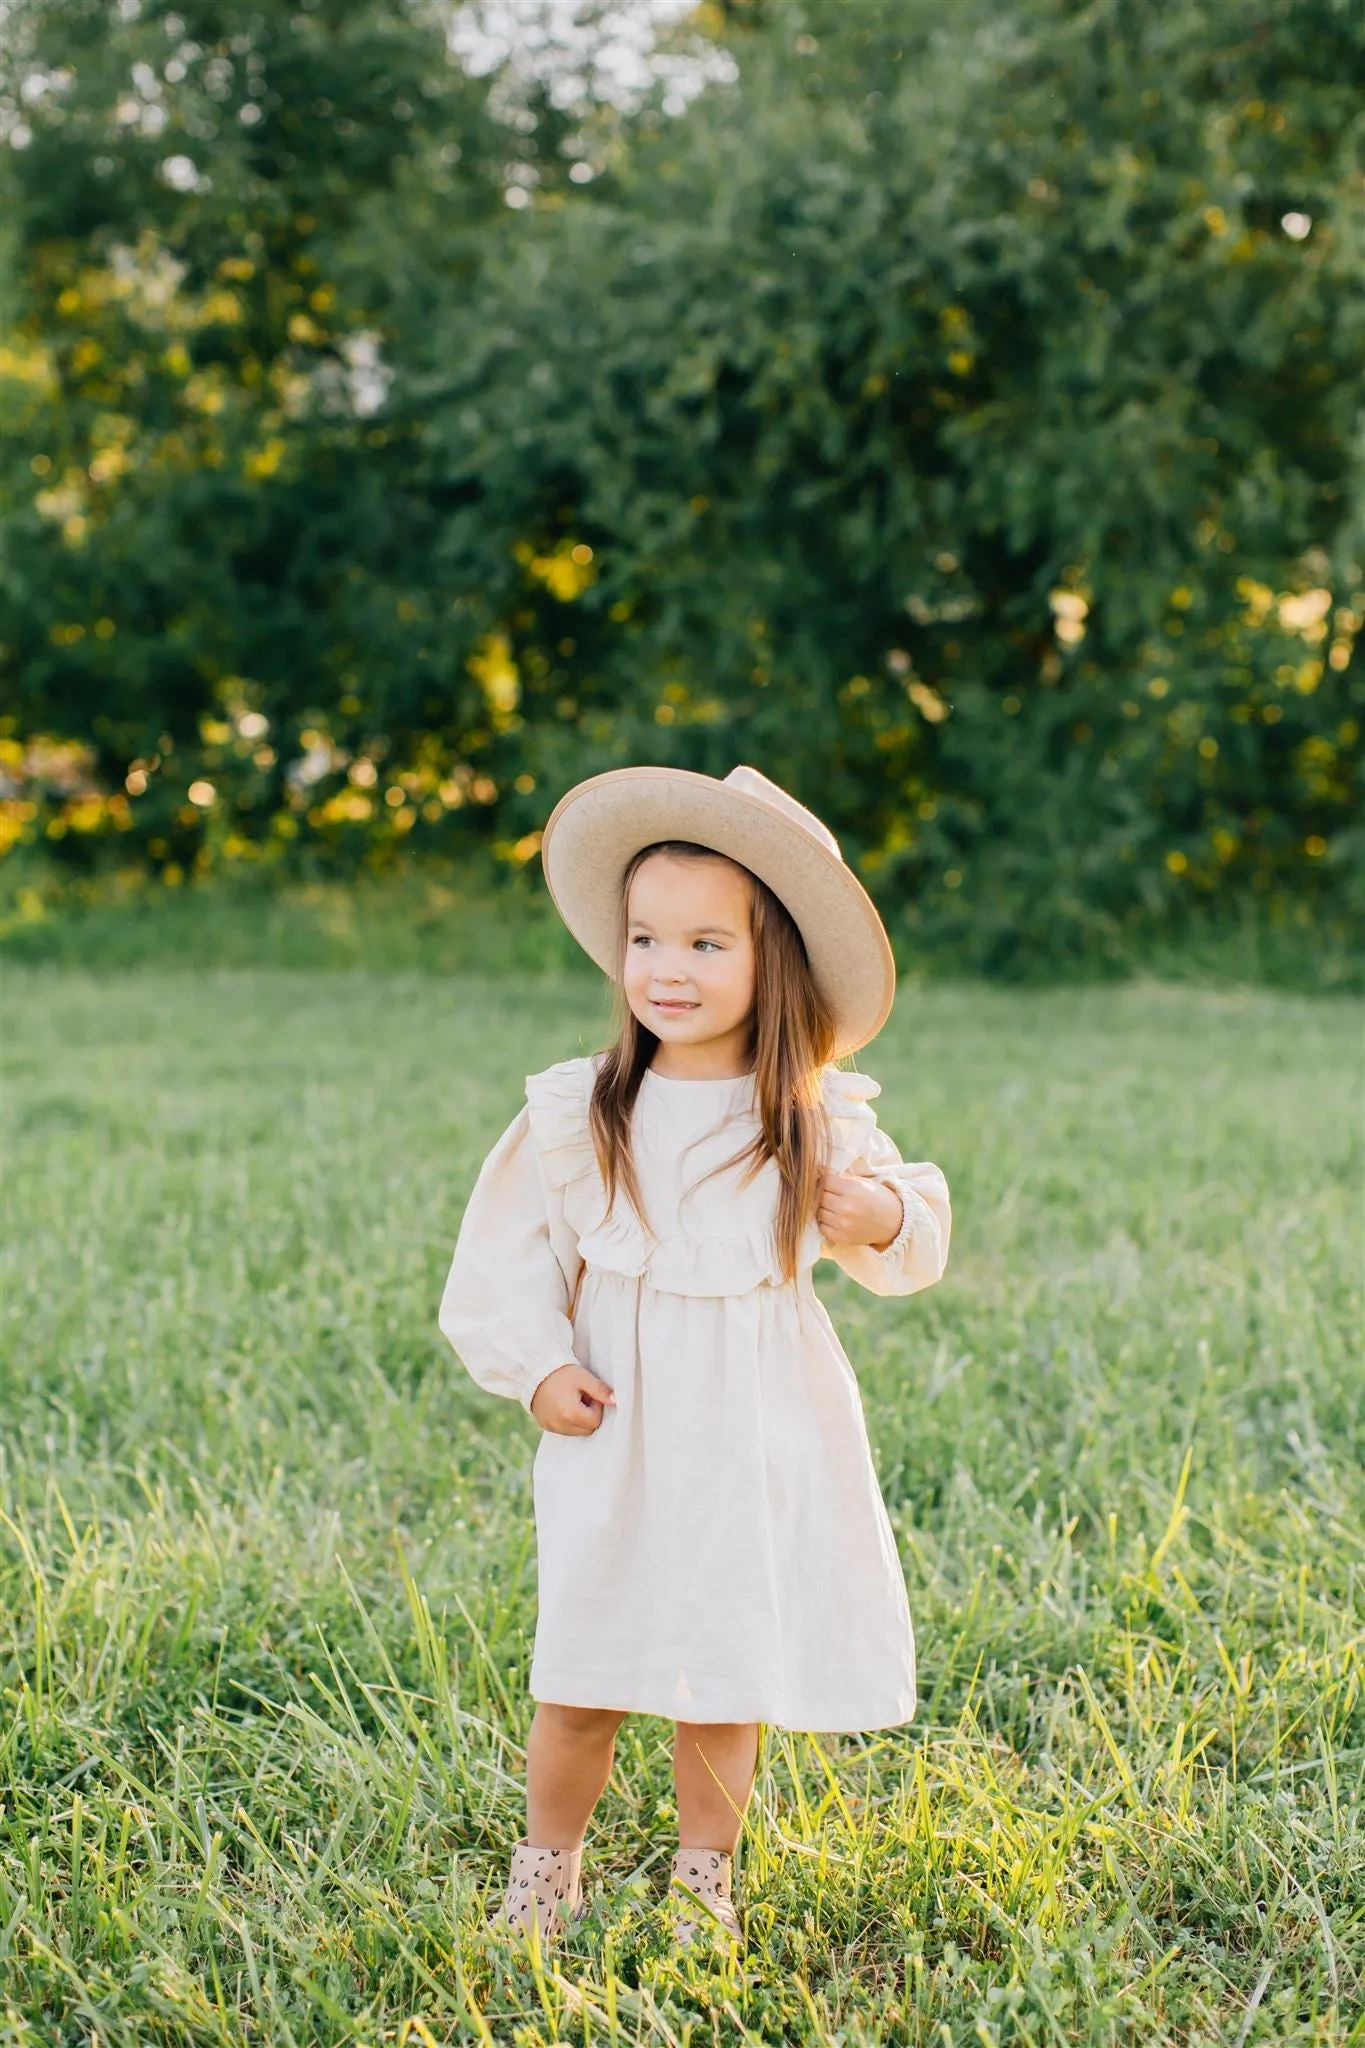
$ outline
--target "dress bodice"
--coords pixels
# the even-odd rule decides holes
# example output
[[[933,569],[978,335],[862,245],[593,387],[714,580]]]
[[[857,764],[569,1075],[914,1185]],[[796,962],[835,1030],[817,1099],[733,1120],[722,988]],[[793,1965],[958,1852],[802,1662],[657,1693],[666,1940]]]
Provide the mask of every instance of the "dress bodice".
[[[620,1190],[609,1209],[587,1122],[596,1062],[578,1058],[528,1078],[527,1092],[533,1133],[548,1179],[559,1190],[585,1265],[637,1278],[670,1293],[714,1296],[747,1293],[758,1285],[785,1283],[775,1233],[780,1177],[770,1160],[756,1171],[742,1158],[760,1131],[751,1076],[715,1081],[675,1080],[647,1072],[634,1109],[632,1149],[644,1210],[643,1219]],[[829,1135],[828,1162],[841,1170],[851,1164],[877,1126],[868,1104],[878,1085],[865,1077],[830,1069],[822,1080]],[[799,1264],[806,1273],[822,1253],[819,1229],[813,1222],[804,1235]]]

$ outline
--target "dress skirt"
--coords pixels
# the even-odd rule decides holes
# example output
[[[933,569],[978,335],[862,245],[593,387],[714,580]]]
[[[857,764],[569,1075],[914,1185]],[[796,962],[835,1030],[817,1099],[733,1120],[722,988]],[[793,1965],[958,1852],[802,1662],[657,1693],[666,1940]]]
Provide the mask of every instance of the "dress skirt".
[[[658,1292],[642,1279],[588,1269],[575,1318],[575,1355],[615,1388],[616,1403],[591,1437],[542,1436],[535,1459],[534,1484],[539,1564],[539,1618],[530,1685],[536,1700],[635,1711],[694,1722],[763,1722],[789,1729],[834,1732],[903,1723],[915,1713],[915,1658],[910,1612],[896,1544],[878,1488],[854,1374],[810,1282],[727,1298]]]

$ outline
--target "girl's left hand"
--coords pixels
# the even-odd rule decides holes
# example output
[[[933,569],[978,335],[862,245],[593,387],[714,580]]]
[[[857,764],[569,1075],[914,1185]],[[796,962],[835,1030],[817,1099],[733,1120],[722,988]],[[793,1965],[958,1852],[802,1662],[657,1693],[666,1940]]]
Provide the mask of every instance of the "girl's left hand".
[[[816,1217],[825,1243],[835,1247],[867,1245],[879,1250],[887,1248],[897,1236],[903,1220],[902,1200],[895,1190],[863,1172],[843,1173],[826,1170]]]

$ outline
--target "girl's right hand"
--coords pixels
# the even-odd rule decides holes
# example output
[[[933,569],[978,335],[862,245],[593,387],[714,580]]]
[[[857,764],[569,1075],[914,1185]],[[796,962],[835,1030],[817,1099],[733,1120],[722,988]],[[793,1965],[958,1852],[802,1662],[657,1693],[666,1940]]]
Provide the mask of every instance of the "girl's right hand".
[[[616,1406],[613,1389],[587,1368],[575,1362],[556,1368],[539,1383],[530,1403],[530,1413],[543,1429],[549,1432],[574,1436],[584,1436],[594,1433],[601,1424],[605,1408]]]

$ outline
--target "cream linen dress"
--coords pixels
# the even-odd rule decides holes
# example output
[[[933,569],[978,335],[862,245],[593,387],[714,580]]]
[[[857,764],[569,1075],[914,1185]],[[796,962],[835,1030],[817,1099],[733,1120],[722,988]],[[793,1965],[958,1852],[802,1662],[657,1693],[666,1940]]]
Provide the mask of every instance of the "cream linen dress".
[[[755,1720],[798,1731],[852,1731],[901,1724],[915,1712],[914,1643],[903,1574],[872,1461],[856,1380],[811,1280],[822,1246],[817,1225],[806,1234],[797,1282],[783,1281],[774,1240],[778,1177],[771,1163],[747,1181],[729,1162],[757,1131],[752,1078],[701,1082],[646,1074],[636,1106],[632,1143],[649,1230],[621,1195],[608,1215],[586,1116],[596,1062],[584,1057],[528,1078],[526,1106],[488,1157],[468,1203],[441,1308],[441,1328],[481,1387],[527,1404],[547,1373],[575,1358],[613,1386],[616,1402],[589,1437],[542,1434],[534,1463],[540,1607],[530,1685],[535,1699],[699,1722]],[[872,1293],[907,1296],[941,1277],[950,1237],[949,1193],[937,1166],[903,1163],[870,1107],[877,1083],[833,1068],[822,1077],[834,1168],[867,1171],[901,1195],[904,1224],[889,1248],[833,1248],[827,1254]]]

